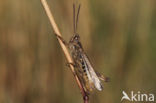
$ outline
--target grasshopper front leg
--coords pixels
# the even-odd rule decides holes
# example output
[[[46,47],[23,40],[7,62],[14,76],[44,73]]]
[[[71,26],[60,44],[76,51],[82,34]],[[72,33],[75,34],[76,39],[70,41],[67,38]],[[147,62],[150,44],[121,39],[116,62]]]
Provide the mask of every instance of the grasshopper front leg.
[[[63,43],[64,44],[68,47],[69,44],[60,36],[58,34],[54,33],[56,37],[60,39]]]

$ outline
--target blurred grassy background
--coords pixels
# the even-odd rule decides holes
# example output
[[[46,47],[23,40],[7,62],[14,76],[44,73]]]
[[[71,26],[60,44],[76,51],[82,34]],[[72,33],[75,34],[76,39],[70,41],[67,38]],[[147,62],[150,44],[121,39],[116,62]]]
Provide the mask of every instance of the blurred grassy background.
[[[104,83],[104,90],[101,92],[95,91],[95,93],[91,95],[91,103],[120,103],[123,89],[128,93],[133,90],[134,92],[141,91],[141,93],[156,93],[156,48],[156,6],[154,0],[102,0],[98,1],[94,0],[81,0],[81,8],[78,29],[78,33],[80,34],[82,43],[96,70],[110,77],[112,82]],[[43,8],[39,0],[1,0],[0,5],[0,103],[81,103],[82,101],[81,95],[72,74],[70,70],[66,65],[66,61],[63,53],[52,31],[51,26]],[[48,0],[48,2],[63,36],[67,41],[73,35],[72,16],[73,18],[72,9],[73,1],[69,0]]]

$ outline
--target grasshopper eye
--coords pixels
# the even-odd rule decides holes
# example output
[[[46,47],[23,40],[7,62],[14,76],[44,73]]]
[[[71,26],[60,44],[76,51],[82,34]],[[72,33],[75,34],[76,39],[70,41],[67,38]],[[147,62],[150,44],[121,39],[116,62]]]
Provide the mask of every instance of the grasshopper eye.
[[[79,40],[80,38],[78,34],[76,34],[74,38],[75,40]]]
[[[75,37],[76,40],[78,40],[78,37]]]

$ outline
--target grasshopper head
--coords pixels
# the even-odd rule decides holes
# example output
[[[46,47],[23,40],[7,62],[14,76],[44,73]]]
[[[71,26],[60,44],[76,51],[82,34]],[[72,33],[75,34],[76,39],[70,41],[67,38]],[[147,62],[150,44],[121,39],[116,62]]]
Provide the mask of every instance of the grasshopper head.
[[[80,38],[79,34],[75,34],[70,40],[70,43],[76,42],[75,43],[79,42]]]

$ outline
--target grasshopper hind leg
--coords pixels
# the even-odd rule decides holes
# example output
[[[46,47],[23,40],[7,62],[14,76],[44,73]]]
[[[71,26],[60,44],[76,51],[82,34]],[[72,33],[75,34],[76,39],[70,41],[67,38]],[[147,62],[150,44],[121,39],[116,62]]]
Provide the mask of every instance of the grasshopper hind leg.
[[[106,82],[109,82],[110,80],[110,78],[103,75],[96,71],[96,73],[100,80],[102,80]]]

